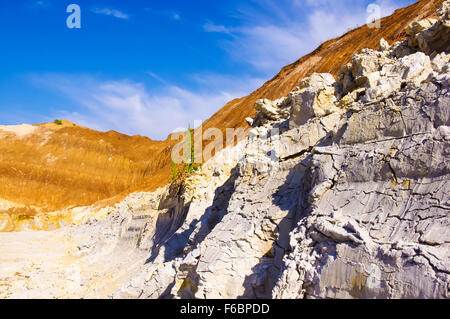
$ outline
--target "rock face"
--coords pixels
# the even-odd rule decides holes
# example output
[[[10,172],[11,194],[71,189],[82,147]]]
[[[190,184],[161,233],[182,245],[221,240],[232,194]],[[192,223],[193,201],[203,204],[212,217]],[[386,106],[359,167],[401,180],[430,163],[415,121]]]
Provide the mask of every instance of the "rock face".
[[[365,95],[358,101],[354,101],[341,126],[327,143],[315,146],[312,150],[305,180],[309,185],[309,192],[302,195],[305,205],[298,223],[290,238],[291,251],[284,259],[282,275],[273,291],[274,298],[448,298],[450,260],[449,151],[450,96],[449,92],[448,51],[431,58],[422,52],[406,55],[397,60],[391,58],[395,51],[384,54],[367,51],[352,60],[352,64],[344,69],[340,85],[344,88],[366,86]],[[421,48],[426,52],[441,34],[445,21],[442,14],[440,21],[430,28],[441,30]],[[348,81],[352,69],[353,82]],[[448,9],[448,1],[443,6]]]
[[[419,43],[411,48],[411,38],[391,45],[382,42],[379,51],[365,49],[343,67],[337,79],[329,74],[315,74],[302,80],[297,88],[286,97],[275,101],[265,99],[255,102],[256,116],[246,120],[252,127],[247,138],[217,154],[203,166],[201,172],[188,178],[183,184],[175,183],[154,193],[136,193],[114,208],[107,219],[82,226],[91,236],[82,247],[83,256],[97,260],[95,274],[80,261],[80,280],[72,284],[73,297],[106,296],[113,298],[450,298],[450,79],[447,29],[449,0],[439,12],[440,18],[427,28],[412,26],[410,33]],[[102,269],[100,265],[125,255],[131,262],[112,264],[119,268],[128,267],[130,272],[118,272],[120,278],[101,290],[98,286],[99,280],[110,281],[111,269]],[[21,296],[20,283],[0,273],[0,281],[9,283],[0,287],[0,296]],[[36,268],[21,269],[21,273],[37,281]],[[108,230],[97,237],[95,231],[106,225]],[[97,295],[87,288],[94,286],[98,289]],[[109,254],[103,251],[102,247],[112,247]],[[51,296],[65,296],[59,290]]]
[[[450,5],[448,1],[445,1],[442,6],[437,12],[440,17],[437,23],[433,24],[430,28],[424,30],[416,35],[418,45],[421,51],[423,51],[428,54],[439,53],[445,51],[449,51],[450,46],[449,42],[450,34]]]
[[[362,298],[448,298],[450,255],[449,209],[448,202],[450,190],[449,180],[450,164],[448,150],[450,146],[448,133],[450,96],[448,92],[448,84],[435,79],[430,82],[401,92],[371,105],[361,105],[361,111],[348,115],[347,125],[343,127],[342,132],[326,145],[315,147],[311,154],[308,172],[309,193],[303,195],[308,207],[303,213],[298,225],[291,235],[291,253],[285,258],[283,274],[274,291],[274,297],[285,298]]]

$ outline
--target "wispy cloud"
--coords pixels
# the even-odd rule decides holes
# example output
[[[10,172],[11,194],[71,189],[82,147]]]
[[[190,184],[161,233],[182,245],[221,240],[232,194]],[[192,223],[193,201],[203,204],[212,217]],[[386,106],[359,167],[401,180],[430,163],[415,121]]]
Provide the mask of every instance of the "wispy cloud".
[[[193,124],[195,120],[206,120],[227,102],[237,97],[246,95],[259,86],[262,80],[252,78],[228,78],[222,75],[206,74],[197,74],[191,79],[197,82],[204,88],[197,90],[190,90],[167,83],[157,90],[148,90],[144,84],[127,80],[107,81],[88,75],[47,74],[41,75],[36,74],[29,77],[36,86],[50,90],[54,90],[65,96],[75,106],[69,111],[61,109],[57,115],[62,118],[71,120],[81,125],[100,130],[108,130],[112,129],[131,135],[138,134],[145,135],[153,139],[164,139],[177,128],[186,128],[188,123]],[[150,73],[149,74],[160,79],[156,74]]]
[[[222,25],[217,25],[209,21],[203,25],[203,29],[207,32],[217,33],[221,33],[230,34],[232,31],[230,27],[226,27]]]
[[[157,74],[151,71],[148,71],[147,74],[154,79],[161,83],[165,85],[169,85],[169,83]]]
[[[40,0],[38,1],[36,1],[34,2],[36,6],[41,7],[45,7],[49,6],[49,2],[48,1]]]
[[[159,16],[163,17],[168,18],[171,20],[177,21],[182,20],[182,16],[180,12],[179,11],[167,10],[157,10],[150,8],[145,8],[144,10],[149,13],[153,15]]]
[[[36,9],[46,9],[50,7],[51,5],[50,1],[46,0],[33,0],[25,3],[25,5],[27,8]]]
[[[171,12],[172,19],[175,20],[179,20],[181,19],[181,15],[179,13],[175,12]]]
[[[129,15],[121,11],[116,9],[104,8],[95,8],[91,11],[97,14],[101,14],[114,17],[120,19],[129,19]]]
[[[255,70],[263,71],[267,74],[272,74],[285,65],[294,61],[311,51],[324,41],[341,35],[350,29],[365,24],[368,16],[366,2],[359,0],[296,0],[292,1],[284,0],[261,0],[250,5],[235,8],[234,16],[239,23],[238,25],[228,25],[216,24],[211,21],[206,21],[203,25],[204,32],[214,32],[230,35],[229,39],[220,39],[220,45],[235,59],[253,66]],[[377,0],[372,2],[380,6],[382,16],[388,15],[401,6],[400,1],[394,0]]]

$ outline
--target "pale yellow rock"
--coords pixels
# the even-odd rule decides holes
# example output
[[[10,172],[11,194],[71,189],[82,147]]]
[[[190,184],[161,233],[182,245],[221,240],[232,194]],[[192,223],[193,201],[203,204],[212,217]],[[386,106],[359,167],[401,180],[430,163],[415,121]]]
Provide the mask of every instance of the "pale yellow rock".
[[[407,35],[414,36],[419,33],[433,26],[437,21],[436,19],[429,18],[418,21],[415,21],[409,24],[407,31]]]
[[[302,80],[300,84],[300,89],[294,92],[290,95],[290,99],[292,102],[290,118],[290,126],[291,128],[305,124],[310,119],[315,117],[319,118],[336,111],[336,107],[337,99],[335,95],[336,94],[336,90],[334,86],[334,79],[331,74],[313,74],[313,75]]]
[[[379,45],[380,49],[380,51],[385,51],[389,50],[390,46],[388,42],[383,38],[380,41]]]

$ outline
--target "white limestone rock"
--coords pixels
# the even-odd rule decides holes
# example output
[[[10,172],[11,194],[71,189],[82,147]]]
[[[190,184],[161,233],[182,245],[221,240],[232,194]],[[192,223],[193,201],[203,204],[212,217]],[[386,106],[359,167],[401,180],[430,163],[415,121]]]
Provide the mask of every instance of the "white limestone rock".
[[[422,52],[419,52],[400,59],[400,61],[396,63],[393,72],[399,73],[403,81],[410,82],[408,81],[413,81],[416,86],[420,85],[420,83],[427,79],[433,70],[431,64],[430,58]]]
[[[335,81],[331,74],[316,74],[316,73],[301,81],[300,85],[298,90],[290,94],[291,108],[290,120],[289,122],[291,128],[297,127],[306,123],[310,119],[315,117],[319,118],[332,113],[337,110],[336,104],[337,100],[336,96]]]
[[[387,42],[383,37],[380,41],[379,45],[380,51],[388,51],[390,48],[390,46],[388,42]]]

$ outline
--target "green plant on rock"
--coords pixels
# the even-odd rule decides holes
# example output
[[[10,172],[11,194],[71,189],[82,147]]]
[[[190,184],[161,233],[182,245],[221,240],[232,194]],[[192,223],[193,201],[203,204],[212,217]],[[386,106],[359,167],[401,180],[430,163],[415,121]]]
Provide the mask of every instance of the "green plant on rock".
[[[188,144],[186,147],[189,152],[189,159],[188,163],[184,162],[178,165],[172,161],[171,164],[171,182],[178,180],[183,180],[190,175],[199,172],[203,164],[204,163],[195,163],[195,151],[193,131],[189,126],[187,132],[187,138]]]

